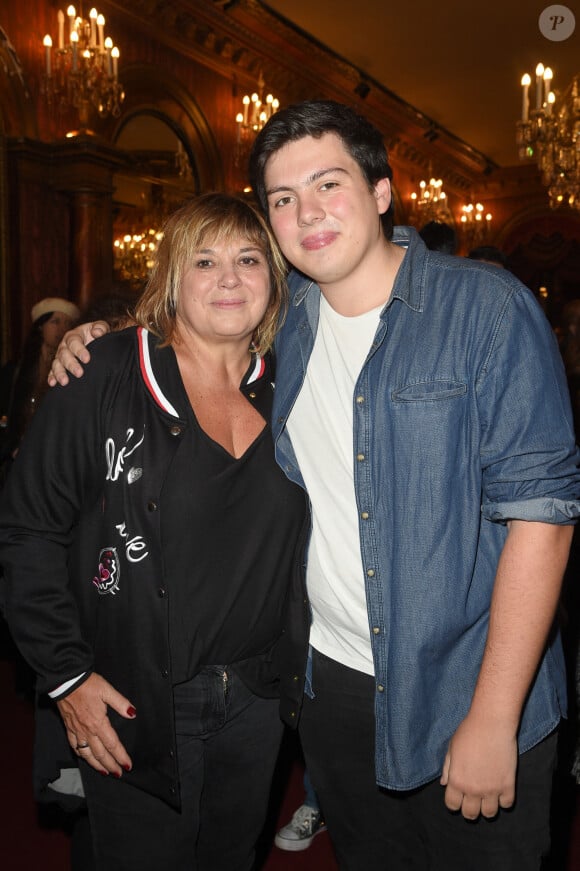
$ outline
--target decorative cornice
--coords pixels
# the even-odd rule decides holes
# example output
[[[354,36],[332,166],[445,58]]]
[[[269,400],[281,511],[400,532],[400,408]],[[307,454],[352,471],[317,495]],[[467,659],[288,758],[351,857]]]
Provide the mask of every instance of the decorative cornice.
[[[102,4],[114,11],[117,17],[138,26],[159,42],[232,80],[235,89],[253,87],[261,71],[270,88],[286,103],[315,98],[324,98],[350,102],[357,107],[382,131],[394,157],[423,171],[432,163],[440,174],[445,173],[446,184],[463,192],[473,186],[474,180],[496,169],[495,163],[436,123],[358,68],[257,0],[132,0],[131,4],[105,0]]]

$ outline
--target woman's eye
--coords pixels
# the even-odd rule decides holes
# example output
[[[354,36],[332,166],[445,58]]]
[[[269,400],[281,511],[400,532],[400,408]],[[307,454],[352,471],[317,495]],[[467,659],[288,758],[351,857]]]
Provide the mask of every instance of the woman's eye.
[[[252,266],[257,264],[260,262],[258,258],[253,256],[245,256],[239,260],[241,265],[246,266]]]
[[[210,267],[212,265],[212,261],[211,261],[207,259],[201,259],[197,261],[196,266],[201,269]]]

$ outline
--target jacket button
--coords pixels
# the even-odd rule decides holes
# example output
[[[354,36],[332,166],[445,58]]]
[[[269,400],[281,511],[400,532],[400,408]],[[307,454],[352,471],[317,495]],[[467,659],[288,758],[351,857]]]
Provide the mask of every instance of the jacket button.
[[[152,500],[151,499],[148,503],[147,507],[150,512],[152,512],[156,511],[158,507],[156,502]]]
[[[176,788],[174,787],[170,787],[170,794],[174,796],[175,794],[176,796]]]
[[[166,595],[166,590],[163,588],[159,588],[158,590],[158,594],[159,598],[164,598]]]
[[[360,395],[356,397],[356,403],[360,405],[364,403],[365,399],[364,400],[364,396]]]
[[[377,690],[379,693],[383,693],[384,691],[384,686],[380,684],[377,685]]]
[[[172,760],[174,758],[175,754],[173,750],[171,749],[169,752],[169,756]]]
[[[290,717],[293,718],[297,717],[296,716],[296,712],[295,711],[291,711],[290,713]]]
[[[361,513],[361,518],[365,520],[369,518],[369,513],[365,511]]]
[[[373,627],[372,632],[376,635],[380,634],[380,628],[378,627]]]
[[[249,398],[254,399],[256,398],[256,394],[255,392],[251,392],[248,394]]]
[[[369,578],[371,578],[375,576],[375,570],[371,568],[367,569],[366,573]]]
[[[293,681],[296,682],[298,682],[299,678],[298,674],[293,676]]]
[[[175,436],[180,435],[182,431],[182,427],[177,425],[172,425],[169,431],[171,435]]]
[[[357,461],[361,462],[362,461],[366,458],[365,457],[364,453],[358,453],[356,457]]]
[[[169,675],[169,673],[167,669],[163,669],[161,673],[162,677],[166,679]]]

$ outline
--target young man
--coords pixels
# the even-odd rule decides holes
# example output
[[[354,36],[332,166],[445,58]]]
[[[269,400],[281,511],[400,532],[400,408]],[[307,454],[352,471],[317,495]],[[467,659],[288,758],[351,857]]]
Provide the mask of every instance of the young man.
[[[580,513],[580,456],[575,446],[566,383],[554,336],[532,294],[509,273],[427,250],[412,228],[392,228],[391,171],[380,132],[348,108],[333,102],[312,101],[277,112],[257,137],[250,164],[252,187],[294,272],[290,275],[291,305],[279,336],[273,431],[279,465],[311,496],[313,520],[307,563],[307,585],[312,608],[311,651],[302,704],[303,675],[294,672],[283,679],[282,713],[290,724],[298,720],[305,757],[343,871],[497,871],[538,869],[549,842],[549,806],[558,722],[565,712],[565,675],[561,646],[554,618],[575,519]],[[62,358],[76,375],[81,369],[66,353]]]

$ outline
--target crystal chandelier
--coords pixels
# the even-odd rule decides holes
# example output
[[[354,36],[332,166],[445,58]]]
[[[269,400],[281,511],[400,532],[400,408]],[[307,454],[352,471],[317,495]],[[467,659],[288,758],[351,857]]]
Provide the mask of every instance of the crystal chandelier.
[[[139,232],[127,233],[116,238],[113,243],[114,267],[120,278],[134,285],[142,284],[148,277],[153,267],[155,255],[160,241],[163,237],[162,231],[154,227],[149,227]]]
[[[486,238],[492,219],[492,213],[486,212],[482,202],[464,204],[461,208],[460,221],[460,227],[462,234],[471,248],[482,243]]]
[[[260,73],[257,90],[250,95],[246,94],[242,99],[242,110],[236,114],[235,121],[237,127],[236,146],[236,163],[244,151],[250,147],[256,134],[260,131],[268,120],[279,108],[280,101],[270,93],[263,97],[265,85],[262,73]]]
[[[58,10],[58,46],[53,49],[53,40],[49,34],[44,37],[45,66],[42,89],[50,105],[56,98],[64,108],[70,104],[77,110],[81,126],[86,128],[91,110],[95,110],[102,118],[108,115],[119,116],[124,96],[123,86],[118,79],[118,64],[120,52],[110,37],[105,37],[105,19],[94,7],[90,10],[88,19],[78,16],[75,7],[70,5],[65,14],[62,10]]]
[[[580,77],[576,75],[563,93],[551,91],[553,76],[552,70],[539,63],[535,70],[534,107],[530,108],[529,91],[533,81],[528,73],[521,78],[522,92],[522,118],[517,123],[517,140],[520,160],[532,159],[536,161],[542,175],[542,183],[547,187],[550,206],[554,209],[564,204],[580,210]]]
[[[421,180],[419,186],[419,192],[411,193],[413,223],[418,226],[423,226],[427,223],[432,222],[454,224],[452,215],[448,203],[442,180],[431,177],[429,181]]]

